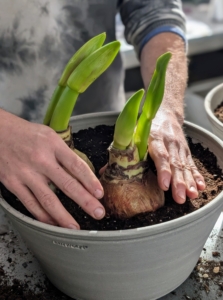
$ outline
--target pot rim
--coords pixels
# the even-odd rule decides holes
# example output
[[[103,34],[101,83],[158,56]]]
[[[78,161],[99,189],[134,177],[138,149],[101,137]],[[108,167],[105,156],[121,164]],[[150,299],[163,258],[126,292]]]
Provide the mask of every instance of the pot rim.
[[[222,199],[223,195],[223,190],[220,194],[209,203],[203,207],[187,215],[159,224],[142,227],[131,229],[108,231],[84,230],[74,230],[55,226],[43,223],[39,221],[26,216],[15,209],[11,206],[0,196],[0,204],[3,208],[5,210],[11,214],[13,218],[29,227],[34,229],[45,233],[52,236],[62,237],[66,237],[84,239],[100,240],[106,238],[110,239],[115,238],[127,239],[128,238],[135,238],[145,236],[149,236],[167,232],[173,230],[180,230],[180,228],[188,224],[191,224],[196,221],[205,217],[210,212],[217,210],[219,210],[219,216],[223,207]],[[217,205],[216,202],[220,202]]]
[[[68,236],[72,238],[95,239],[100,240],[106,238],[121,238],[123,239],[132,237],[133,238],[137,238],[137,236],[148,235],[154,235],[162,232],[166,232],[174,229],[176,230],[184,225],[189,224],[198,220],[205,217],[209,213],[216,210],[219,210],[219,216],[223,207],[223,191],[220,192],[212,201],[204,206],[193,212],[186,215],[173,220],[167,221],[163,223],[154,225],[131,229],[107,231],[85,230],[76,230],[53,226],[53,225],[46,224],[26,216],[15,209],[4,200],[0,192],[0,204],[3,208],[3,209],[11,214],[10,218],[11,217],[31,228],[44,232],[53,236]],[[190,129],[195,129],[200,131],[207,136],[216,142],[219,146],[223,146],[222,140],[211,132],[197,125],[187,121],[184,121],[184,125],[185,125]],[[117,116],[117,112],[104,112],[100,113],[93,113],[82,115],[72,117],[71,119],[86,119],[93,116],[97,116],[102,113],[104,117],[105,116],[113,117]]]
[[[209,91],[205,98],[204,103],[205,108],[206,112],[208,115],[210,119],[211,119],[221,127],[223,131],[223,123],[215,116],[212,108],[211,107],[212,100],[214,95],[220,90],[222,90],[223,93],[223,83],[221,83]],[[223,102],[223,97],[222,100]]]

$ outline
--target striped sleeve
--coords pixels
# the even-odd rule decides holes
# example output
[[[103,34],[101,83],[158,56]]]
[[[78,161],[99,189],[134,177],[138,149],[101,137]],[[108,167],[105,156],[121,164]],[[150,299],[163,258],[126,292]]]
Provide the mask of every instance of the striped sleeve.
[[[133,45],[139,59],[143,47],[151,38],[160,33],[165,32],[172,32],[180,36],[185,42],[187,45],[186,36],[186,25],[185,16],[182,9],[182,4],[180,0],[120,0],[120,13],[122,21],[125,26],[125,38],[128,43]]]

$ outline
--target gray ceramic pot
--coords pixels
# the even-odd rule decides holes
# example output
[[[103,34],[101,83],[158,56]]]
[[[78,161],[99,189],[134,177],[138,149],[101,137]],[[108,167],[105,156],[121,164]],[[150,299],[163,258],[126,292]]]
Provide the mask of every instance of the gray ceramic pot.
[[[47,276],[55,286],[69,296],[79,300],[147,300],[156,299],[172,291],[184,281],[191,273],[199,257],[203,247],[223,208],[223,191],[209,204],[190,214],[168,222],[148,227],[119,231],[100,232],[94,231],[76,231],[47,225],[27,217],[15,210],[1,198],[0,203],[14,227],[21,235],[40,263]],[[189,123],[184,123],[188,135],[201,142],[217,155],[219,164],[223,169],[222,145],[219,139],[211,133]],[[71,122],[74,131],[102,124],[113,125],[118,115],[118,113],[100,113],[74,117]]]
[[[211,126],[213,133],[217,135],[222,141],[223,139],[223,123],[214,115],[214,111],[221,102],[223,102],[223,83],[214,88],[209,92],[205,98],[205,100],[204,104],[206,113],[211,124]]]

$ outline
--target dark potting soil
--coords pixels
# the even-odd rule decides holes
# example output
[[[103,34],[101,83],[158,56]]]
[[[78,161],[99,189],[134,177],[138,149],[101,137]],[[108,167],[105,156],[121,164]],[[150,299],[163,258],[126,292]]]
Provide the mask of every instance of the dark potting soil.
[[[194,280],[198,283],[201,290],[206,290],[204,291],[208,294],[210,292],[211,286],[213,283],[218,287],[216,296],[220,297],[222,300],[223,292],[223,261],[209,260],[203,259],[205,258],[200,257],[193,271],[190,276],[190,278]],[[213,252],[212,254],[213,258],[216,257]]]
[[[44,286],[38,285],[37,284],[34,290],[30,290],[29,285],[29,281],[25,282],[22,281],[15,278],[12,281],[12,283],[8,283],[10,278],[6,275],[2,266],[0,266],[0,300],[74,300],[61,292],[57,289],[46,279]],[[35,291],[35,289],[37,290],[39,291]]]
[[[223,123],[223,100],[217,107],[214,111],[214,115]]]
[[[198,209],[207,204],[219,194],[223,189],[223,173],[217,164],[217,160],[214,154],[207,148],[206,149],[199,143],[193,143],[191,138],[189,136],[187,139],[194,160],[198,169],[203,176],[206,182],[206,189],[199,192],[199,197],[193,200],[187,198],[185,204],[179,205],[172,199],[171,189],[165,193],[165,205],[155,212],[145,213],[126,220],[121,220],[113,217],[107,214],[101,221],[95,220],[84,212],[80,207],[60,191],[56,193],[64,206],[72,215],[80,225],[82,230],[113,230],[128,229],[153,225],[175,219],[188,214]],[[101,125],[94,128],[90,128],[85,130],[81,130],[77,133],[73,134],[75,147],[86,154],[93,164],[95,168],[97,177],[99,177],[99,171],[107,162],[108,156],[107,149],[112,141],[113,136],[114,126],[109,126]],[[3,196],[9,204],[19,211],[28,216],[32,217],[19,200],[2,185],[1,186],[1,191]],[[156,171],[153,163],[154,172]]]

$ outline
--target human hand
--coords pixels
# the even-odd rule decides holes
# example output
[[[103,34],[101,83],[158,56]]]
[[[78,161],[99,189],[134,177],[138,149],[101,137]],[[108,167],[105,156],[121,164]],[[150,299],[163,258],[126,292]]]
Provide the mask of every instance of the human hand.
[[[0,181],[4,184],[7,189],[11,191],[38,220],[49,224],[58,225],[62,227],[74,229],[80,229],[79,225],[63,206],[53,191],[49,188],[49,183],[53,183],[84,210],[95,219],[101,219],[106,214],[103,205],[97,199],[103,198],[103,189],[99,181],[85,162],[76,155],[52,129],[46,126],[29,122],[15,116],[4,111],[0,110],[0,124],[1,128],[0,135]]]
[[[205,189],[205,184],[204,179],[197,169],[193,160],[186,140],[183,131],[182,126],[175,116],[169,112],[164,112],[160,110],[152,123],[149,142],[149,153],[154,162],[156,167],[159,186],[165,191],[169,189],[170,183],[172,188],[172,194],[173,198],[177,203],[181,204],[185,202],[187,196],[193,199],[198,197],[198,190],[202,190]]]

